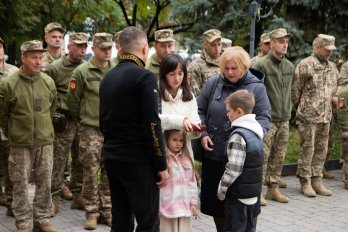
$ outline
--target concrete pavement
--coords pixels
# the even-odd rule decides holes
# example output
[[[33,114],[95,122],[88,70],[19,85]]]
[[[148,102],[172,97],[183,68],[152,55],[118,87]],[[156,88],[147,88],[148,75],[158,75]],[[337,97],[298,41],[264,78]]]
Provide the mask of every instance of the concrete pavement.
[[[290,203],[279,203],[272,201],[268,201],[268,206],[262,207],[262,211],[258,221],[257,231],[266,232],[318,232],[325,231],[344,232],[348,231],[348,220],[347,216],[348,208],[348,190],[344,189],[342,181],[342,171],[334,171],[335,175],[335,179],[331,180],[324,180],[325,185],[334,192],[331,197],[318,196],[314,198],[308,198],[303,196],[299,191],[300,187],[299,183],[296,177],[292,176],[283,177],[288,186],[287,188],[282,190],[290,199]],[[84,219],[84,212],[79,210],[70,210],[70,202],[61,199],[61,207],[59,212],[56,217],[52,218],[51,221],[55,226],[59,232],[78,232],[87,231],[83,229]],[[200,220],[193,220],[193,232],[214,232],[216,231],[211,217],[202,214]],[[6,208],[0,205],[0,232],[5,232],[16,231],[14,222],[14,218],[6,216]],[[104,225],[99,225],[95,232],[99,232],[110,231],[110,228]],[[31,191],[29,196],[33,197],[33,191]]]

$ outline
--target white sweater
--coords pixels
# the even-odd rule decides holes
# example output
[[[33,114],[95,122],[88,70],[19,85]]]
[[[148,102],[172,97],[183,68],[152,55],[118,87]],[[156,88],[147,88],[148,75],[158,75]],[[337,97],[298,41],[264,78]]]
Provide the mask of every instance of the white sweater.
[[[183,121],[186,116],[191,122],[200,123],[200,119],[198,113],[198,108],[196,100],[193,94],[193,98],[191,101],[183,102],[182,99],[183,90],[180,87],[175,98],[172,97],[168,91],[165,91],[166,96],[169,101],[164,101],[163,98],[161,102],[162,104],[162,112],[160,115],[162,130],[170,130],[172,129],[183,130]],[[200,133],[187,133],[186,141],[187,147],[190,153],[192,159],[193,161],[193,155],[191,143],[191,139],[200,137]]]

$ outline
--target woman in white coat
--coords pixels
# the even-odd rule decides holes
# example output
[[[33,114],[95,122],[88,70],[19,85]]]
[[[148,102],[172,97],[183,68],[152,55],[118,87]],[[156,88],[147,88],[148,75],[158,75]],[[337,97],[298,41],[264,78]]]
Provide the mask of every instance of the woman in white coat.
[[[188,85],[187,74],[187,69],[184,61],[178,54],[167,54],[161,63],[159,74],[159,87],[161,95],[161,114],[160,114],[162,130],[170,130],[172,129],[183,130],[187,132],[186,143],[192,159],[193,161],[193,155],[191,143],[191,139],[200,137],[200,130],[201,130],[197,104],[196,100]]]

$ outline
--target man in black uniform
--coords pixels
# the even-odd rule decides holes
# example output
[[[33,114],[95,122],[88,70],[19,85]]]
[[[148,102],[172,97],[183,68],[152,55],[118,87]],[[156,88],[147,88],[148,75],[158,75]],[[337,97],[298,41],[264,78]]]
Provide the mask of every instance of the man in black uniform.
[[[159,188],[165,186],[169,175],[167,169],[166,157],[160,119],[158,115],[158,96],[157,79],[154,74],[144,68],[148,52],[148,46],[146,34],[137,27],[128,27],[122,31],[119,39],[122,52],[119,64],[106,75],[100,86],[100,127],[104,136],[103,157],[110,185],[112,204],[112,232],[132,232],[134,228],[134,215],[137,221],[137,231],[159,232]]]

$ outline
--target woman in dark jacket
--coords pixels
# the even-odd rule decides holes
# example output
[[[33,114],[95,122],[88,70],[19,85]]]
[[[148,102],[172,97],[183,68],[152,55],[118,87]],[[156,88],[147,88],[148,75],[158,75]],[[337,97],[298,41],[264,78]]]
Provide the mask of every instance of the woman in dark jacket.
[[[225,99],[232,93],[240,89],[246,89],[253,93],[255,98],[255,106],[253,112],[256,116],[256,120],[260,123],[265,133],[269,130],[271,117],[270,114],[271,108],[265,87],[262,81],[264,75],[256,70],[250,69],[250,60],[249,56],[243,48],[235,46],[227,49],[223,52],[219,60],[221,75],[211,76],[203,87],[197,100],[199,114],[201,121],[207,125],[207,131],[202,133],[201,143],[205,150],[204,156],[202,160],[201,204],[201,212],[214,217],[214,221],[218,232],[224,231],[224,203],[218,199],[217,193],[218,184],[225,169],[225,165],[227,160],[226,153],[226,143],[231,132],[230,125],[225,107]],[[258,204],[254,211],[254,218],[260,213],[260,208]]]

